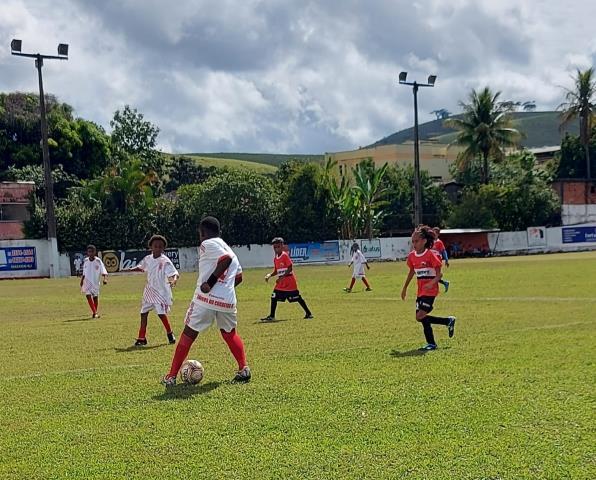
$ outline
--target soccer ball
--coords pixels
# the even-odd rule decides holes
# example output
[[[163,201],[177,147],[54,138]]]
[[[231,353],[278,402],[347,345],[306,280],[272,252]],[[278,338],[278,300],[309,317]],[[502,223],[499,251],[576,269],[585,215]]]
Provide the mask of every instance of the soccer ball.
[[[199,361],[195,360],[186,360],[181,367],[180,372],[180,376],[184,383],[195,385],[201,382],[203,378],[204,374],[204,369],[202,365]]]

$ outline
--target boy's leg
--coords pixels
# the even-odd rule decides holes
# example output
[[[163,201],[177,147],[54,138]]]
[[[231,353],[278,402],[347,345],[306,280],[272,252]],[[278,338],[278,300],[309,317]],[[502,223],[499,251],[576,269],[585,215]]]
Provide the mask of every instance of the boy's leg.
[[[434,324],[438,324],[448,326],[451,320],[451,318],[449,317],[440,317],[428,315],[426,315],[425,319],[429,321],[429,323]]]
[[[199,332],[194,330],[187,325],[186,325],[180,337],[175,351],[170,370],[166,377],[176,377],[182,364],[188,355],[189,351]]]
[[[362,280],[368,290],[372,289],[371,288],[370,285],[367,280],[366,277],[362,277]]]
[[[238,370],[242,370],[243,368],[247,366],[246,359],[245,350],[243,342],[241,338],[237,333],[235,328],[228,332],[227,333],[224,329],[220,329],[221,335],[238,364]]]
[[[431,323],[428,319],[428,317],[425,317],[421,322],[423,326],[423,330],[427,344],[434,345],[436,345],[432,328]]]
[[[356,280],[354,276],[353,278],[352,276],[350,286],[349,285],[348,290],[352,290],[352,289],[354,286]]]
[[[95,296],[94,295],[93,300],[95,307],[96,313],[98,309],[99,300],[98,296]]]
[[[167,314],[163,313],[165,314],[158,314],[158,316],[160,319],[165,329],[167,334],[171,334],[172,332],[171,326],[169,322],[169,320]]]
[[[87,294],[86,297],[87,300],[93,315],[97,314],[96,313],[96,310],[92,295]]]
[[[304,299],[300,296],[299,296],[297,301],[299,304],[303,309],[305,313],[305,318],[312,317],[312,314],[307,305]]]
[[[146,313],[141,313],[140,318],[140,326],[138,335],[137,339],[140,340],[146,340],[146,332],[148,320],[148,316],[149,312],[144,312]]]

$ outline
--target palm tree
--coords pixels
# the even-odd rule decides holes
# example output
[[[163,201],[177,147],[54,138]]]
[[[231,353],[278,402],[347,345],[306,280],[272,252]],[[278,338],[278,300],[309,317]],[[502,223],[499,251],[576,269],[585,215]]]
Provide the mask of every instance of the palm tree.
[[[580,142],[584,148],[586,159],[586,175],[587,179],[591,179],[591,169],[589,153],[589,146],[592,129],[594,115],[596,110],[595,100],[596,88],[596,78],[593,67],[582,72],[578,68],[576,77],[574,79],[574,89],[566,89],[566,102],[559,105],[558,109],[562,110],[561,119],[561,128],[563,128],[576,118],[579,118],[580,124]]]
[[[459,102],[463,109],[463,114],[456,118],[450,118],[445,121],[445,126],[459,130],[456,140],[452,143],[465,147],[464,151],[458,155],[458,167],[463,170],[469,167],[470,163],[481,157],[482,161],[482,181],[486,184],[489,179],[489,158],[492,157],[496,161],[502,160],[505,155],[503,148],[517,146],[521,137],[520,132],[513,127],[511,119],[508,114],[511,110],[498,101],[501,92],[493,93],[488,86],[479,92],[472,90],[469,99],[469,103]]]
[[[382,180],[389,164],[385,164],[379,169],[375,169],[373,163],[372,168],[364,162],[357,165],[354,171],[354,177],[355,183],[353,189],[360,212],[362,232],[367,238],[372,239],[376,229],[385,214],[383,207],[390,203],[383,199],[387,192],[387,188],[383,186]]]

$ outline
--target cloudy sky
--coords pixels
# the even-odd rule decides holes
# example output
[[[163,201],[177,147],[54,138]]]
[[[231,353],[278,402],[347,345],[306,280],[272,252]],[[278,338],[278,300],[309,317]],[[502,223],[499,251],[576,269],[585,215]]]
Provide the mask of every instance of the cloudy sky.
[[[408,88],[396,85],[398,72],[407,70],[411,79],[425,80],[429,72],[438,75],[436,88],[422,90],[419,99],[421,122],[435,118],[429,112],[442,107],[457,113],[458,103],[471,89],[487,85],[503,92],[503,98],[519,101],[535,100],[539,110],[553,109],[563,100],[561,86],[570,86],[573,70],[592,66],[596,57],[595,0],[577,0],[571,8],[557,0],[240,0],[1,0],[0,11],[0,91],[37,91],[34,62],[10,56],[10,39],[23,39],[23,50],[53,54],[58,43],[70,43],[70,60],[47,62],[43,75],[46,89],[74,107],[77,115],[97,122],[107,128],[114,111],[129,103],[160,127],[160,147],[169,152],[220,152],[318,153],[351,149],[366,145],[413,123],[412,93]]]

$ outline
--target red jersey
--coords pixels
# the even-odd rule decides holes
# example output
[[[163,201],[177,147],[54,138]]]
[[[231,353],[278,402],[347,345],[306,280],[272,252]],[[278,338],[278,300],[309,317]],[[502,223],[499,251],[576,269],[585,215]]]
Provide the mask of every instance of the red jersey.
[[[278,256],[274,257],[274,266],[276,271],[279,276],[284,275],[289,267],[293,265],[292,261],[288,253],[284,251]],[[275,286],[275,290],[286,291],[294,291],[298,290],[297,284],[295,276],[293,272],[289,276],[281,278],[277,282]]]
[[[417,297],[425,296],[436,297],[439,292],[438,282],[431,289],[425,290],[424,286],[430,283],[437,275],[442,265],[442,261],[430,250],[426,249],[423,253],[419,254],[414,251],[410,252],[407,258],[407,264],[414,272],[417,278]]]
[[[443,253],[446,249],[444,244],[441,239],[436,239],[433,244],[431,251],[437,255],[442,262],[443,259]]]

